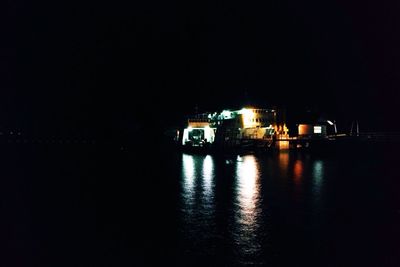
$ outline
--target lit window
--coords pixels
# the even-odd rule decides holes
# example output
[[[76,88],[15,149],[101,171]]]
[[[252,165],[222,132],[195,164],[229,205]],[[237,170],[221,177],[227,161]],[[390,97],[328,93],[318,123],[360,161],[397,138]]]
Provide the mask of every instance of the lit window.
[[[314,126],[314,133],[316,134],[320,134],[322,131],[322,127],[320,126]]]

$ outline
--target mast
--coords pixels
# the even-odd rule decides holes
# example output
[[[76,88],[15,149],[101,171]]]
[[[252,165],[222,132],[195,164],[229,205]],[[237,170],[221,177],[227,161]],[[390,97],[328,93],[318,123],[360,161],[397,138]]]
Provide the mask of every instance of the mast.
[[[359,136],[359,125],[357,120],[353,121],[352,122],[350,132],[350,136]],[[355,128],[355,133],[354,130],[354,126]]]
[[[352,121],[351,126],[350,132],[350,136],[353,136],[353,131],[354,121]]]
[[[359,136],[359,125],[357,120],[356,123],[356,136]]]

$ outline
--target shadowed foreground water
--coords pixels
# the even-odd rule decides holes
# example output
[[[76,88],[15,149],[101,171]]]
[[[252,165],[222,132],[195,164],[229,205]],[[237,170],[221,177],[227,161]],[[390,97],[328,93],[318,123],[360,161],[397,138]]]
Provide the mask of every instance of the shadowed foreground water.
[[[397,150],[389,148],[322,155],[307,153],[276,153],[265,155],[206,155],[186,154],[167,147],[157,150],[117,149],[94,146],[16,146],[3,147],[0,165],[2,169],[1,187],[1,240],[5,247],[0,266],[398,266],[400,250],[400,188]]]

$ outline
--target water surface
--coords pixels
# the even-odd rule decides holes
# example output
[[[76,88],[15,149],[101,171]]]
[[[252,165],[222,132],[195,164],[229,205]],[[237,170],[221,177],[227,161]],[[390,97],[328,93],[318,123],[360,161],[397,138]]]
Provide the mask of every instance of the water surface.
[[[153,150],[130,148],[124,149],[99,146],[17,146],[3,147],[1,154],[1,231],[5,254],[1,261],[2,266],[399,266],[400,187],[397,150],[387,148],[331,154],[293,153],[205,155],[183,153],[167,147]]]

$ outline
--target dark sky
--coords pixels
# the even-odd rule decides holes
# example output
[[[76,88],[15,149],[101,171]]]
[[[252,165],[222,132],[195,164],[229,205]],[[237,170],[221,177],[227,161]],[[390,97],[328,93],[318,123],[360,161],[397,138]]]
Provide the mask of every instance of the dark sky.
[[[293,116],[309,109],[324,113],[330,118],[336,118],[345,128],[352,119],[358,118],[363,129],[379,130],[400,129],[395,123],[398,119],[394,114],[399,103],[400,72],[400,10],[398,1],[211,1],[207,2],[189,1],[53,1],[41,2],[21,0],[8,2],[5,15],[1,17],[1,57],[0,128],[17,127],[38,133],[45,131],[73,134],[93,134],[133,127],[136,123],[150,125],[175,123],[180,117],[193,111],[196,105],[201,111],[242,106],[245,102],[266,106],[286,106]]]

